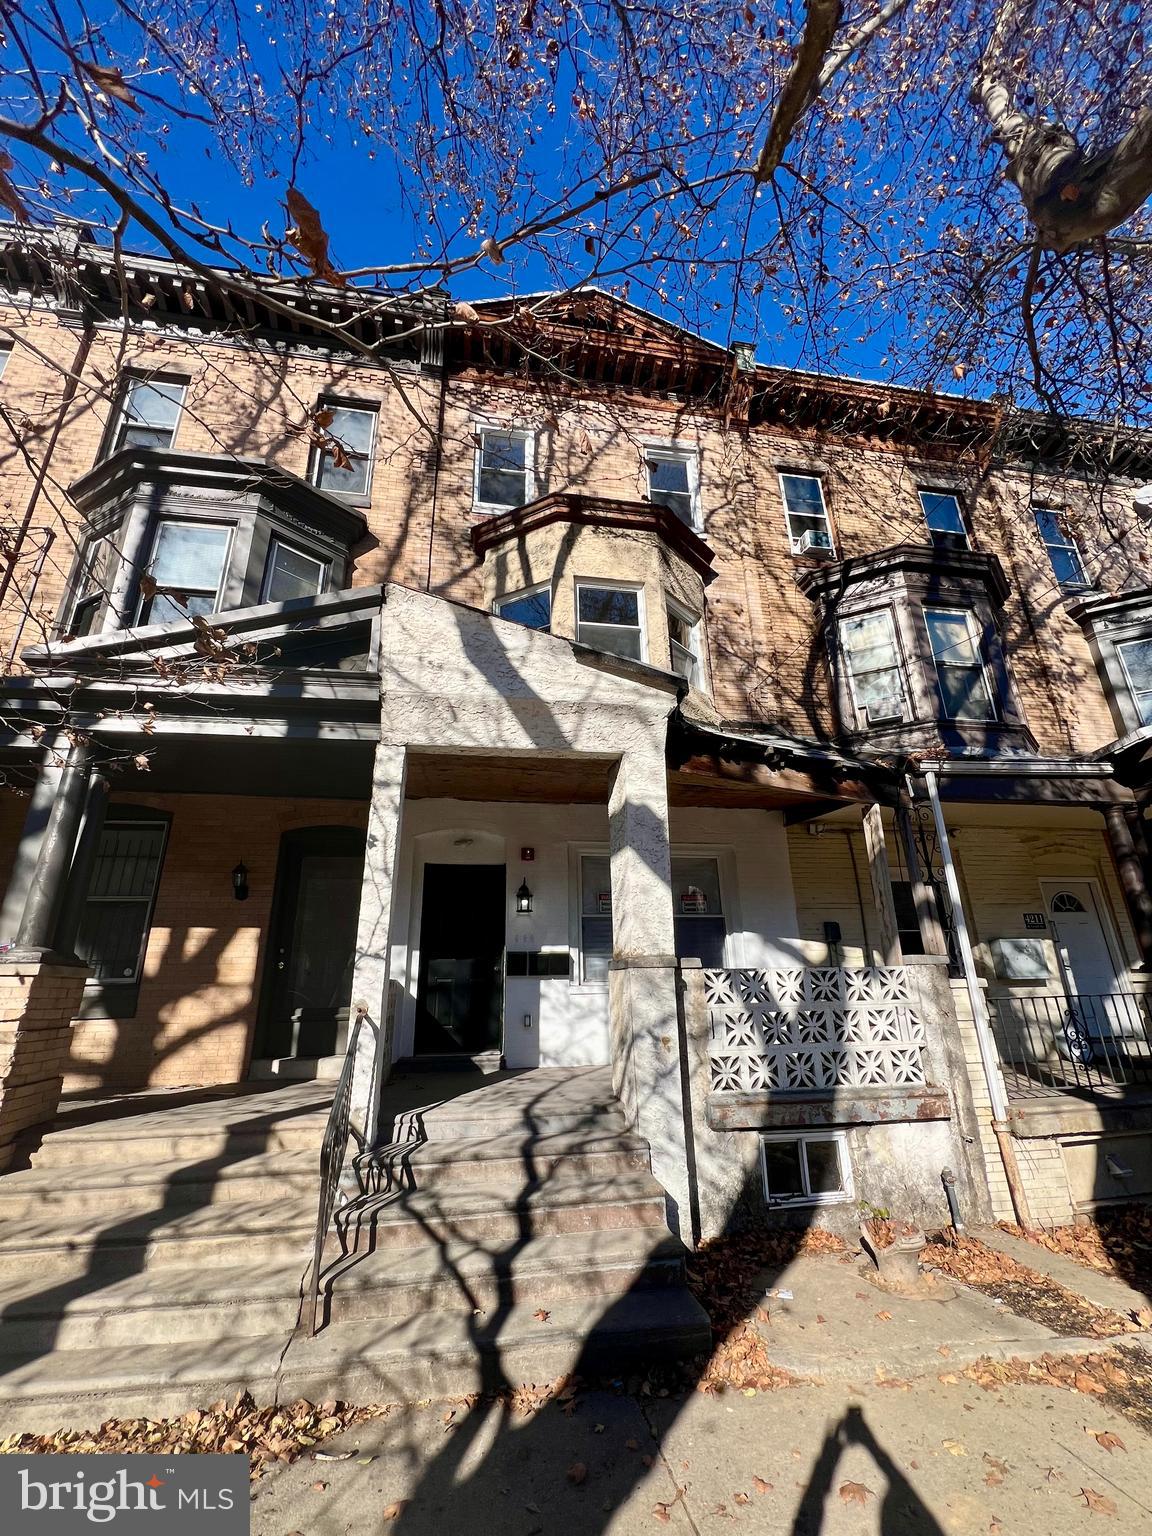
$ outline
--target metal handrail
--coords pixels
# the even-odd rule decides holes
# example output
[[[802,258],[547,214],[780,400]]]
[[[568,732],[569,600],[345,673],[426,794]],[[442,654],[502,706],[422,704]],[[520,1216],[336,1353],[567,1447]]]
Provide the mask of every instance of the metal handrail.
[[[352,1088],[360,1033],[366,1022],[366,1010],[359,1009],[351,1032],[320,1150],[320,1187],[307,1313],[309,1335],[314,1336],[317,1330],[317,1316],[321,1287],[322,1254],[335,1208],[340,1178],[343,1170],[351,1124]]]
[[[1104,994],[1000,996],[992,1000],[993,1031],[1003,1067],[1023,1084],[1034,1084],[1052,1093],[1152,1083],[1152,1013],[1147,995],[1127,992]]]

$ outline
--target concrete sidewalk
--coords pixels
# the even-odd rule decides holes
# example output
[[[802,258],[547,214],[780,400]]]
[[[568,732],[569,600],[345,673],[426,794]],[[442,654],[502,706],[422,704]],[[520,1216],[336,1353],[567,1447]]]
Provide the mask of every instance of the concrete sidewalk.
[[[325,1446],[329,1455],[356,1450],[351,1460],[303,1460],[258,1484],[252,1513],[254,1536],[369,1536],[553,1536],[628,1536],[660,1530],[700,1533],[733,1529],[796,1536],[1078,1536],[1103,1516],[1102,1530],[1135,1536],[1152,1521],[1152,1442],[1128,1421],[1081,1393],[1026,1385],[988,1392],[967,1381],[942,1386],[933,1375],[904,1389],[808,1384],[769,1394],[640,1398],[603,1392],[581,1393],[571,1414],[555,1403],[528,1417],[491,1404],[451,1413],[443,1404],[397,1411]],[[1095,1436],[1109,1432],[1121,1442],[1109,1451]]]

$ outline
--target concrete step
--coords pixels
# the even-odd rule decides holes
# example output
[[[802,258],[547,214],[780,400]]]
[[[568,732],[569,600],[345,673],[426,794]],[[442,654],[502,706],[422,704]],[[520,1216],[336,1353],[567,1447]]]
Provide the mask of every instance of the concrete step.
[[[193,1162],[169,1161],[120,1167],[98,1163],[92,1166],[33,1168],[0,1177],[0,1222],[15,1221],[31,1216],[58,1215],[62,1224],[95,1210],[123,1213],[126,1218],[147,1210],[170,1210],[196,1205],[204,1206],[233,1201],[260,1203],[284,1199],[317,1197],[319,1184],[318,1154],[314,1149],[260,1154],[238,1162],[216,1159]]]
[[[206,1350],[200,1343],[136,1344],[59,1352],[0,1364],[0,1421],[6,1433],[51,1433],[61,1428],[93,1428],[110,1417],[174,1416],[248,1389],[262,1405],[306,1397],[313,1401],[398,1402],[427,1397],[461,1397],[473,1392],[551,1382],[571,1373],[620,1372],[708,1353],[711,1341],[707,1316],[687,1291],[671,1289],[642,1292],[611,1300],[588,1298],[555,1304],[545,1322],[532,1316],[537,1307],[528,1302],[489,1322],[461,1314],[432,1314],[345,1324],[312,1338],[277,1336],[233,1339],[226,1350]]]
[[[569,1232],[635,1227],[664,1227],[666,1220],[666,1196],[663,1187],[647,1172],[629,1171],[598,1178],[573,1179],[558,1176],[532,1188],[506,1191],[496,1186],[470,1188],[450,1185],[442,1189],[400,1191],[362,1198],[341,1219],[351,1248],[406,1245],[421,1242],[424,1234],[506,1243],[526,1233]]]
[[[371,1157],[387,1188],[441,1188],[451,1185],[501,1184],[512,1189],[535,1185],[562,1168],[566,1177],[604,1177],[616,1172],[645,1171],[650,1167],[648,1144],[644,1139],[620,1132],[580,1131],[538,1136],[500,1134],[454,1141],[409,1142],[378,1149]]]
[[[175,1128],[178,1122],[173,1118],[166,1129],[108,1130],[98,1135],[99,1127],[86,1127],[84,1132],[54,1133],[48,1135],[30,1161],[34,1168],[68,1168],[109,1164],[238,1160],[269,1152],[319,1149],[323,1137],[326,1117],[314,1116],[295,1121],[289,1119],[261,1129],[244,1123],[234,1127],[223,1125],[188,1131]]]
[[[185,1270],[174,1266],[125,1274],[91,1275],[83,1268],[45,1280],[24,1278],[0,1283],[0,1360],[33,1352],[200,1339],[206,1347],[292,1328],[296,1323],[307,1251],[272,1262]],[[427,1237],[422,1245],[377,1251],[330,1265],[325,1277],[324,1316],[334,1319],[402,1316],[430,1310],[484,1310],[512,1300],[532,1300],[536,1305],[578,1296],[620,1294],[632,1288],[676,1285],[683,1280],[683,1249],[667,1231],[627,1230],[549,1235],[529,1239],[512,1252],[458,1241],[446,1244]]]
[[[127,1213],[105,1209],[70,1216],[33,1214],[21,1220],[6,1222],[0,1240],[0,1279],[37,1274],[75,1273],[81,1265],[90,1273],[177,1265],[185,1267],[235,1265],[239,1258],[261,1263],[283,1257],[286,1251],[308,1253],[317,1215],[315,1199],[278,1200],[252,1204],[239,1200],[169,1212],[143,1211]]]
[[[399,1115],[394,1122],[393,1140],[426,1139],[439,1142],[497,1136],[524,1136],[582,1132],[610,1133],[627,1131],[625,1117],[612,1091],[608,1068],[544,1069],[510,1075],[497,1082]]]

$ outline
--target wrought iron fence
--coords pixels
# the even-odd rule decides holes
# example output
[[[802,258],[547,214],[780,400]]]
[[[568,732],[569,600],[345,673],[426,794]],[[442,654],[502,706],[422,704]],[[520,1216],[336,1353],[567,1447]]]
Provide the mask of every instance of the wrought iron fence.
[[[323,1254],[329,1228],[335,1211],[351,1127],[352,1088],[360,1034],[367,1025],[366,1014],[358,1013],[351,1032],[326,1127],[320,1153],[320,1186],[307,1311],[308,1334],[314,1336],[317,1330],[317,1315],[321,1289]]]
[[[819,1093],[845,1087],[924,1085],[924,1025],[911,1007],[907,974],[902,967],[836,968],[816,967],[754,970],[705,970],[703,976],[710,1019],[709,1060],[713,1093],[764,1091]]]
[[[1100,995],[999,997],[992,1000],[992,1026],[1010,1095],[1024,1093],[1037,1086],[1048,1091],[1073,1091],[1152,1083],[1152,1013],[1147,996],[1130,993]]]

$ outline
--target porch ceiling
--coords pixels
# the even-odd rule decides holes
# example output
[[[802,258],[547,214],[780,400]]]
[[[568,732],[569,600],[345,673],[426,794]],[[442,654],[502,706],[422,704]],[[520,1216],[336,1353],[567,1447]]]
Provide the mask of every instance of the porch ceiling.
[[[820,813],[846,802],[871,803],[878,798],[876,790],[855,779],[806,773],[798,769],[770,767],[763,763],[730,760],[716,756],[692,756],[668,774],[670,804],[683,806],[782,809],[801,806]]]
[[[494,756],[416,751],[409,754],[405,795],[411,799],[453,799],[498,802],[575,803],[606,804],[615,758],[576,755],[552,756],[537,753]]]

